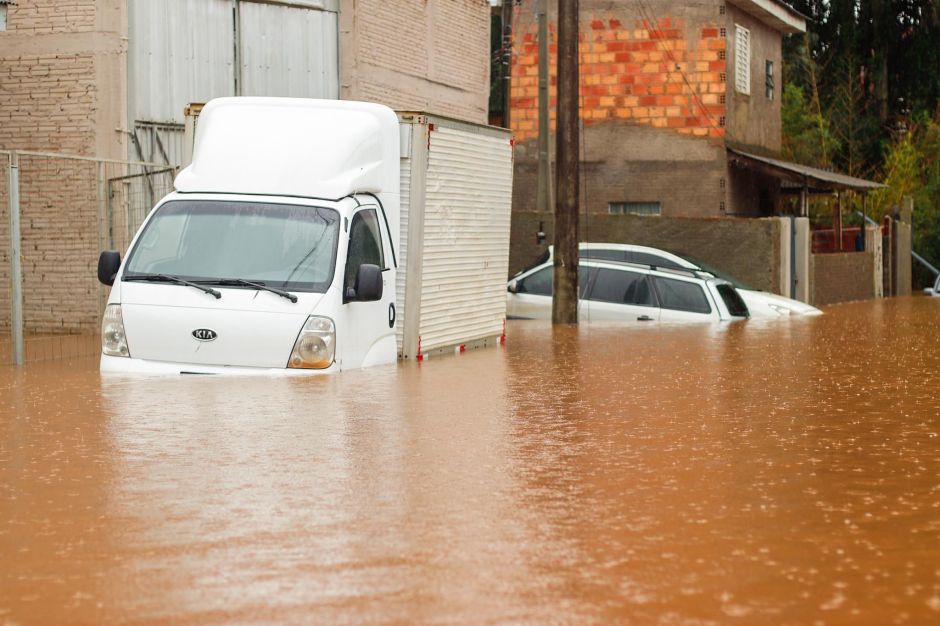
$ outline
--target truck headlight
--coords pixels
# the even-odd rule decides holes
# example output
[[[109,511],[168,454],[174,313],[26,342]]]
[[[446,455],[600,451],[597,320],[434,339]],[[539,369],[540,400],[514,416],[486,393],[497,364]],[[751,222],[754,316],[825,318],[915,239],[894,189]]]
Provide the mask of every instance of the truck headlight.
[[[323,369],[328,367],[334,362],[335,348],[335,327],[333,321],[325,317],[311,316],[307,320],[296,341],[287,368]]]
[[[102,343],[102,353],[109,356],[126,357],[130,356],[123,323],[121,307],[119,304],[111,304],[106,307],[103,317],[101,333]]]

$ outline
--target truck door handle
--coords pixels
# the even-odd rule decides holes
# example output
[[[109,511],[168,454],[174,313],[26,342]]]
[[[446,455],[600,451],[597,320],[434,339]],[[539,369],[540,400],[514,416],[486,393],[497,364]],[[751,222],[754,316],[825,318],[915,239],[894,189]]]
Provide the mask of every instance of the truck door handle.
[[[649,316],[646,315],[642,315],[638,317],[637,318],[638,321],[653,321],[653,318]]]

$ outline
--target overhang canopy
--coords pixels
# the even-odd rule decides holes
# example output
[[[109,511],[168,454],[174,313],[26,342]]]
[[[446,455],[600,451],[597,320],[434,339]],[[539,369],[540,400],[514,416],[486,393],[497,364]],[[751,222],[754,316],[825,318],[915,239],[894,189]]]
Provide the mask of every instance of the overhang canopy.
[[[806,22],[807,18],[781,0],[727,0],[727,3],[745,11],[769,26],[785,34],[806,33]]]
[[[802,186],[831,191],[840,190],[852,190],[862,192],[867,192],[887,187],[880,183],[790,162],[770,158],[744,152],[728,147],[729,163],[745,169],[761,171],[776,178],[801,184]]]

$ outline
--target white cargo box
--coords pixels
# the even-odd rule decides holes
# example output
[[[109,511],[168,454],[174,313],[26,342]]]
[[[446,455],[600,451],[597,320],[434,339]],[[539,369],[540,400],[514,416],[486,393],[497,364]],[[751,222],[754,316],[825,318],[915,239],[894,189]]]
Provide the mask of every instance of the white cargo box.
[[[433,353],[496,342],[504,335],[510,234],[513,157],[511,133],[506,129],[471,124],[422,113],[398,112],[401,132],[401,214],[397,288],[399,319],[396,326],[399,358],[412,359]]]

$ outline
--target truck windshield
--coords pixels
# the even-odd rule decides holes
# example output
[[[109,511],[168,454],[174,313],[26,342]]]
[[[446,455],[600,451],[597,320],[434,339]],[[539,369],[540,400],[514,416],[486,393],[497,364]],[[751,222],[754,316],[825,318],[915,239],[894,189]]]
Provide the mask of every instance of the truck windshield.
[[[129,255],[124,274],[127,278],[149,274],[164,274],[195,282],[210,283],[223,279],[242,279],[293,291],[325,292],[332,282],[339,231],[339,213],[330,209],[295,205],[207,200],[176,200],[162,205],[151,218]]]

